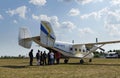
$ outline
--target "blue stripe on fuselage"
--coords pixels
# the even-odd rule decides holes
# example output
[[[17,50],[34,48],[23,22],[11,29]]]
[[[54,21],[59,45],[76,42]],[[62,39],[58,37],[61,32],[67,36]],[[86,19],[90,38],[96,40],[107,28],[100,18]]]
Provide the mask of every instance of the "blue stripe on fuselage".
[[[41,31],[43,31],[47,36],[49,34],[47,30],[46,30],[42,24],[41,25]],[[51,38],[55,40],[55,39],[50,33],[50,38]]]

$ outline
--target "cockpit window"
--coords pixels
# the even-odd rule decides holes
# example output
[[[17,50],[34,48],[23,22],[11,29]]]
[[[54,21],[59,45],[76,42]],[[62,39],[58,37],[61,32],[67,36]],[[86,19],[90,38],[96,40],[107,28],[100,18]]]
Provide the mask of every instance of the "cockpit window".
[[[84,52],[85,52],[84,48],[83,51]]]
[[[85,49],[88,51],[90,51],[90,49],[88,48]]]

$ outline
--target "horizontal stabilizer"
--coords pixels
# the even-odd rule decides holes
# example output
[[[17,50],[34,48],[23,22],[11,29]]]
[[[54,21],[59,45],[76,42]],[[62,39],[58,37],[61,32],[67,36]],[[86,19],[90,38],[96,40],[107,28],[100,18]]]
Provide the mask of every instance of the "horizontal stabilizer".
[[[20,28],[19,33],[19,39],[18,37],[19,41],[19,45],[20,45],[25,48],[31,48],[32,42],[32,41],[29,30],[26,28]]]

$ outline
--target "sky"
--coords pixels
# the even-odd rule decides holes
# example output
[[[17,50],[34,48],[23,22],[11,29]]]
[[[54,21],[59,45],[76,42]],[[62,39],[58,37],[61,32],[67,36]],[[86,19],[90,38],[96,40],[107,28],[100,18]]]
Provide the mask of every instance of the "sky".
[[[1,0],[0,3],[0,56],[18,56],[19,54],[27,56],[30,49],[26,49],[18,45],[18,38],[19,28],[21,27],[25,27],[29,28],[30,31],[32,36],[36,36],[40,35],[40,21],[42,20],[46,20],[50,22],[51,23],[56,36],[57,40],[72,43],[72,39],[76,43],[88,43],[95,42],[96,38],[98,38],[98,41],[105,41],[120,40],[120,0]],[[109,45],[105,45],[103,48],[107,51],[111,49],[120,49],[120,44],[111,44]],[[34,56],[38,49],[42,51],[46,50],[41,47],[34,43],[33,43],[32,47],[30,47],[34,49]]]

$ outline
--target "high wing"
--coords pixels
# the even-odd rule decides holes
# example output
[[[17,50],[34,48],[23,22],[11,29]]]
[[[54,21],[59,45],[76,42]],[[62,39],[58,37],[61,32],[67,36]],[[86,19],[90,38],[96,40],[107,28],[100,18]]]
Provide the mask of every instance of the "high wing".
[[[85,48],[89,48],[89,49],[93,47],[95,45],[102,45],[115,43],[120,43],[120,40],[115,40],[117,41],[109,41],[103,42],[91,43],[87,43],[83,44],[87,47]],[[82,45],[80,44],[74,44],[77,45]]]
[[[120,43],[120,40],[117,41],[110,41],[102,42],[92,43],[80,44],[75,44],[75,46],[85,45],[86,49],[89,51],[85,56],[84,54],[83,58],[92,53],[98,49],[105,50],[100,47],[104,46],[106,44],[119,43]],[[99,45],[99,46],[98,47],[98,45]]]

